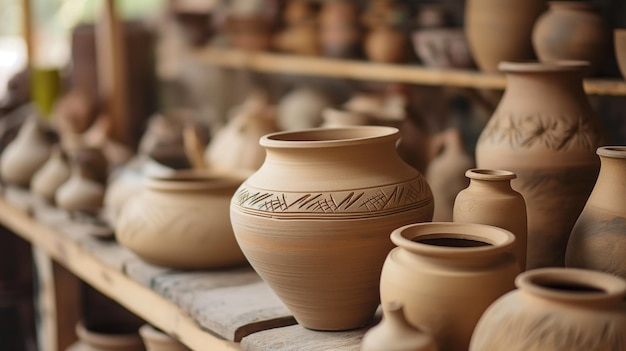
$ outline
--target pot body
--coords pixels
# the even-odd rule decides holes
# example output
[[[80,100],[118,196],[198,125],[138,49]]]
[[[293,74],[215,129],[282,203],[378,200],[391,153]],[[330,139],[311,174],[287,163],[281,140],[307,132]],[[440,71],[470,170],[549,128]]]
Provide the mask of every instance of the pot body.
[[[626,146],[607,146],[599,148],[597,152],[601,161],[601,169],[596,183],[579,218],[574,227],[568,243],[566,255],[566,266],[571,267],[586,268],[611,273],[626,279],[626,263],[623,256],[626,250]]]
[[[534,23],[538,16],[545,10],[546,4],[545,0],[516,0],[503,2],[499,0],[467,0],[465,7],[465,27],[468,42],[476,64],[482,71],[497,72],[498,62],[505,61],[525,60],[533,58],[533,50],[531,40],[531,35]]]
[[[527,269],[549,266],[563,266],[568,237],[593,187],[599,171],[599,162],[595,154],[596,148],[604,142],[597,119],[582,88],[582,75],[588,64],[575,62],[533,63],[501,63],[501,68],[507,75],[507,88],[493,115],[481,134],[476,147],[477,167],[513,171],[518,177],[512,181],[513,189],[521,193],[526,201],[528,218],[528,236]]]
[[[615,56],[617,61],[618,67],[622,77],[626,79],[626,29],[620,28],[615,28],[614,31],[614,46]]]
[[[514,280],[519,271],[519,266],[511,251],[515,241],[513,234],[501,228],[479,224],[440,222],[407,225],[394,230],[391,236],[392,241],[399,246],[390,252],[384,264],[380,282],[381,300],[383,304],[395,301],[404,304],[405,315],[411,324],[434,336],[441,350],[467,350],[474,327],[482,314],[493,301],[514,288]]]
[[[30,188],[33,193],[38,195],[48,201],[53,202],[58,188],[70,178],[70,166],[66,156],[61,148],[58,147],[53,149],[49,158],[37,171],[33,176],[30,183]]]
[[[269,134],[260,139],[267,152],[265,163],[237,191],[231,202],[231,220],[237,240],[250,263],[288,307],[300,324],[307,328],[321,330],[346,330],[364,326],[369,322],[379,303],[378,286],[383,260],[392,247],[388,235],[394,228],[409,223],[431,221],[433,210],[433,198],[429,187],[423,176],[401,160],[394,147],[399,135],[396,128],[366,126],[346,128],[324,128]]]
[[[453,217],[454,222],[487,224],[506,229],[512,232],[516,238],[516,244],[514,250],[515,255],[522,271],[525,270],[527,247],[527,219],[526,206],[523,196],[511,188],[511,181],[517,177],[513,172],[500,170],[471,169],[466,172],[466,176],[471,180],[468,187],[458,193],[454,202]]]
[[[399,63],[405,61],[407,57],[409,40],[406,34],[402,30],[394,28],[390,26],[376,26],[378,27],[371,28],[365,37],[364,46],[364,50],[367,57],[370,61],[382,63]]]
[[[205,269],[232,266],[245,263],[245,259],[235,240],[228,215],[230,199],[242,180],[191,173],[179,172],[170,176],[148,179],[142,192],[136,197],[127,201],[123,207],[116,224],[116,235],[120,244],[130,249],[147,262],[161,266],[180,269]]]
[[[469,351],[494,351],[499,350],[522,351],[574,351],[603,350],[622,351],[626,349],[626,302],[622,300],[626,294],[626,282],[609,274],[579,269],[544,268],[526,272],[515,278],[518,289],[505,295],[492,304],[481,318],[472,337]]]

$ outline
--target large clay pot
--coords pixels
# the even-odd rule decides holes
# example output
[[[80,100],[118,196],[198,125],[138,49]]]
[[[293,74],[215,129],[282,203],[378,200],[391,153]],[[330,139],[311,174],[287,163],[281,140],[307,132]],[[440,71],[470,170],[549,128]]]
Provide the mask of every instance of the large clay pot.
[[[128,248],[149,263],[161,266],[182,269],[207,269],[239,265],[246,262],[244,257],[235,240],[228,215],[230,200],[238,186],[242,183],[243,178],[180,171],[169,176],[148,178],[145,182],[143,191],[136,197],[129,200],[124,204],[116,224],[116,236],[119,243]]]
[[[516,236],[516,243],[514,252],[522,270],[525,270],[527,249],[527,214],[525,201],[522,195],[511,187],[511,181],[516,178],[515,173],[504,170],[480,169],[470,169],[465,174],[470,180],[469,186],[457,194],[454,204],[453,217],[453,222],[488,224],[509,230]]]
[[[533,46],[538,58],[542,61],[571,60],[588,61],[591,65],[590,73],[599,68],[604,62],[611,49],[611,29],[605,22],[598,10],[597,5],[589,2],[573,1],[550,1],[548,10],[538,18],[533,29],[532,38]]]
[[[626,279],[626,262],[623,257],[626,252],[626,146],[607,146],[598,148],[597,153],[600,157],[601,165],[599,176],[583,210],[574,227],[568,243],[566,255],[566,266],[571,267],[587,268],[611,273]]]
[[[491,119],[479,137],[476,149],[477,166],[481,168],[510,170],[519,177],[512,181],[513,188],[522,194],[526,202],[528,215],[528,238],[527,269],[549,266],[563,266],[568,237],[594,185],[599,169],[599,161],[595,154],[596,148],[604,143],[597,120],[582,87],[582,78],[588,64],[580,62],[564,62],[550,63],[529,62],[525,63],[502,62],[499,67],[507,74],[507,88]]]
[[[515,282],[518,289],[507,294],[499,299],[490,306],[481,318],[472,337],[469,351],[528,351],[532,350],[571,351],[605,350],[618,351],[626,351],[626,299],[626,282],[620,278],[604,273],[578,269],[544,268],[526,272],[518,276]]]
[[[261,168],[246,180],[237,191],[231,203],[231,221],[238,241],[244,253],[254,268],[284,302],[300,324],[307,328],[319,330],[345,330],[360,327],[369,323],[379,303],[378,284],[383,261],[393,246],[388,236],[393,229],[405,224],[428,221],[432,218],[433,202],[431,191],[423,176],[400,159],[394,147],[399,135],[397,128],[362,126],[346,128],[323,128],[270,134],[263,137],[260,142],[267,152],[266,160]]]
[[[545,10],[546,0],[511,0],[507,1],[495,0],[467,0],[465,7],[465,28],[469,45],[476,63],[482,71],[491,72],[497,72],[498,63],[502,61],[513,61],[529,59],[533,59],[533,50],[531,40],[531,35],[534,23],[538,16]]]
[[[432,336],[427,334],[410,324],[405,317],[402,303],[390,302],[383,307],[384,315],[383,319],[379,324],[372,328],[364,335],[361,347],[361,351],[437,351],[438,347]]]
[[[383,304],[395,301],[402,303],[408,320],[413,325],[434,336],[441,350],[448,351],[466,351],[474,328],[480,317],[490,304],[505,293],[514,289],[514,280],[519,271],[519,266],[512,253],[515,238],[512,233],[504,229],[486,225],[466,223],[434,222],[407,225],[394,230],[391,235],[391,239],[398,247],[390,252],[384,264],[380,282],[381,300]]]
[[[87,345],[87,349],[91,351],[145,351],[142,340],[136,331],[130,332],[128,327],[119,324],[101,325],[88,328],[80,321],[75,328],[76,334],[81,341]]]
[[[139,333],[142,339],[147,351],[189,351],[191,350],[178,341],[174,339],[168,335],[148,324],[145,324],[139,328]]]

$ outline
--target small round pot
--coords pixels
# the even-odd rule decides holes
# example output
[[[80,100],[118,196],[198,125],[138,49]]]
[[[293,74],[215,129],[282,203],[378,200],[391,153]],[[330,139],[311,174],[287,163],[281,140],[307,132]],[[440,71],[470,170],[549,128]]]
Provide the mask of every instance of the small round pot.
[[[88,329],[82,322],[78,322],[75,328],[76,334],[81,341],[87,345],[89,350],[94,351],[146,351],[141,338],[137,332],[130,332],[126,329],[117,325],[103,326],[99,326]]]

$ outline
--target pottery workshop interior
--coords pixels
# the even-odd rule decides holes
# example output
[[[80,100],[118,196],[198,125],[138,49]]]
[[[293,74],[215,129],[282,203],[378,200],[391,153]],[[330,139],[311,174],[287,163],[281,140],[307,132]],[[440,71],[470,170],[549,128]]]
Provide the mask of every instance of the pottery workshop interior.
[[[626,351],[626,0],[0,0],[0,351]]]

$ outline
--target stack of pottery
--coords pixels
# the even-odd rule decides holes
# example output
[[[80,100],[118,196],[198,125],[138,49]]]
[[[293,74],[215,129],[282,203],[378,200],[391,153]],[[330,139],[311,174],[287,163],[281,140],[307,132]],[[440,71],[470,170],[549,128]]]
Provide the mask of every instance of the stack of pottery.
[[[379,303],[378,285],[383,261],[393,246],[389,239],[389,233],[394,229],[405,224],[428,221],[432,218],[433,202],[431,191],[423,176],[400,159],[395,148],[399,134],[396,128],[372,126],[339,128],[321,128],[270,134],[263,137],[260,142],[267,152],[267,156],[261,168],[247,179],[236,192],[231,203],[231,221],[239,245],[253,267],[277,294],[303,327],[318,330],[349,330],[369,324]]]
[[[362,18],[363,25],[368,28],[364,41],[364,50],[368,59],[374,62],[387,63],[399,63],[404,61],[408,58],[409,50],[408,51],[409,40],[405,28],[408,22],[407,15],[408,11],[400,2],[393,0],[371,0],[367,9]]]
[[[360,49],[362,33],[358,20],[358,9],[356,3],[350,0],[338,0],[336,1],[323,1],[319,18],[319,42],[323,55],[336,58],[352,58],[357,57],[360,53]]]
[[[284,20],[286,27],[281,31],[275,34],[273,40],[273,45],[277,50],[289,53],[305,55],[318,55],[320,52],[318,40],[318,31],[316,14],[313,2],[298,0],[292,0],[288,2],[284,11]]]

